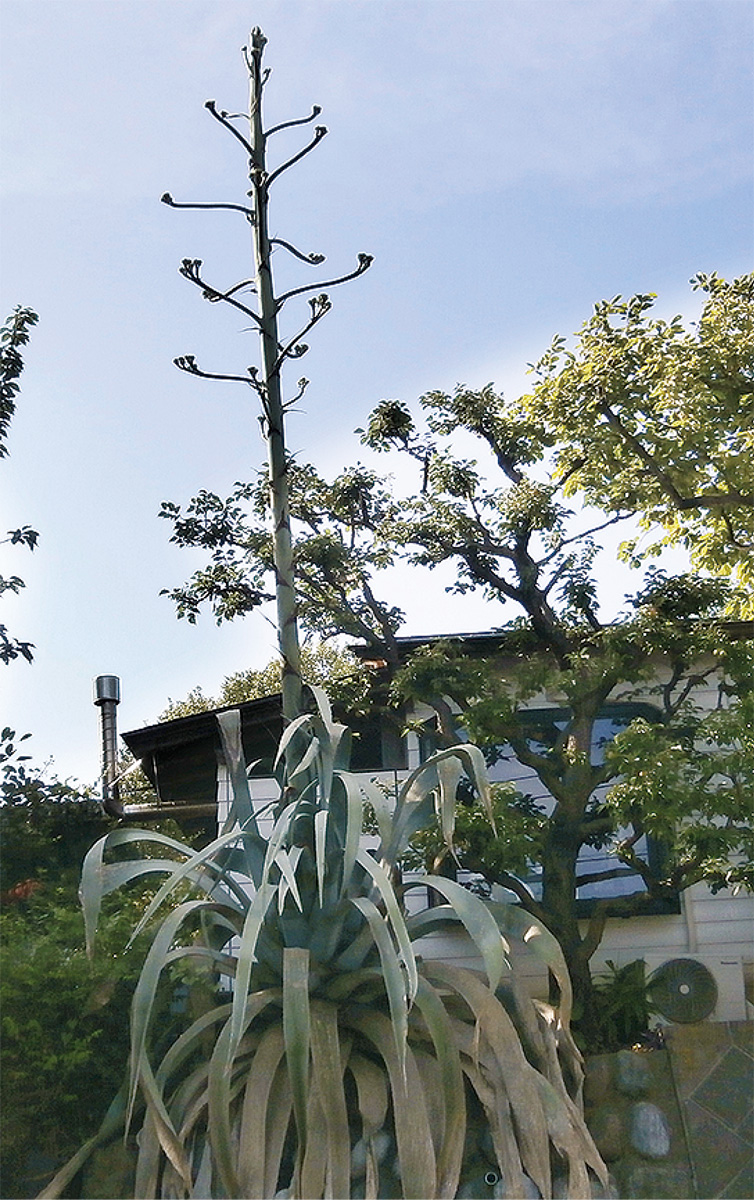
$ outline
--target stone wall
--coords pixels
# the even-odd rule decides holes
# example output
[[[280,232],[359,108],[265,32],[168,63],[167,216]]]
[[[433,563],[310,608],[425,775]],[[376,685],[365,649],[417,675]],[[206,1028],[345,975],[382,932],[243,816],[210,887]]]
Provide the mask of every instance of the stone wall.
[[[754,1197],[752,1103],[754,1092],[754,1026],[750,1023],[704,1023],[665,1027],[665,1047],[647,1052],[630,1050],[587,1058],[584,1096],[587,1122],[611,1173],[615,1195],[623,1200],[750,1200]]]

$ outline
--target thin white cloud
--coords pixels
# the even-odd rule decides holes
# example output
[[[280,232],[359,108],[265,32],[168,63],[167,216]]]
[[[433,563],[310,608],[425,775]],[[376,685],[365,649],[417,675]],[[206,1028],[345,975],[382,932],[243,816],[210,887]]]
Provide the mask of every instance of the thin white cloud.
[[[372,193],[379,187],[400,191],[402,203],[423,209],[450,197],[535,184],[556,187],[597,203],[712,195],[750,173],[752,10],[735,0],[474,0],[339,0],[316,3],[258,3],[253,14],[269,34],[270,100],[281,109],[321,102],[338,136],[333,154],[349,161],[350,187]],[[187,181],[205,171],[212,141],[201,116],[186,118],[201,89],[222,90],[221,104],[245,98],[241,62],[235,75],[228,53],[247,36],[243,6],[228,2],[147,5],[135,0],[113,5],[43,3],[6,5],[5,186],[15,192],[88,192],[110,188],[127,195],[149,191],[177,147]]]

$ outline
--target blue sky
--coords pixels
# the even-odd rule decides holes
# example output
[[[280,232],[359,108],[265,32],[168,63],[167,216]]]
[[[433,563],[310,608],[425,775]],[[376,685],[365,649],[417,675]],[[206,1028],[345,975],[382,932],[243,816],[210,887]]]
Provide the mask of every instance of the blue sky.
[[[182,583],[197,561],[168,544],[168,526],[156,517],[162,499],[184,501],[202,486],[223,493],[264,459],[255,409],[245,390],[191,380],[171,366],[174,355],[193,352],[208,368],[237,370],[256,360],[255,340],[230,313],[204,303],[176,271],[182,257],[203,258],[208,279],[231,282],[249,271],[247,230],[229,214],[173,212],[158,201],[166,189],[178,200],[241,200],[245,189],[244,155],[202,108],[209,97],[231,111],[245,107],[246,79],[239,52],[253,23],[268,36],[267,124],[304,115],[317,102],[330,133],[315,153],[275,185],[273,230],[308,250],[324,251],[337,274],[350,268],[361,250],[376,256],[366,277],[332,293],[335,308],[313,336],[304,369],[311,382],[302,411],[289,422],[290,447],[329,472],[360,456],[353,430],[384,396],[412,401],[428,389],[493,382],[507,390],[526,388],[525,368],[557,333],[571,334],[601,297],[655,291],[663,313],[695,311],[687,280],[700,269],[730,276],[752,269],[752,62],[754,11],[748,0],[261,0],[0,0],[2,112],[1,315],[22,303],[39,311],[0,482],[3,528],[29,523],[41,532],[38,551],[4,553],[0,571],[23,575],[28,587],[2,608],[11,632],[36,642],[36,662],[3,668],[1,722],[32,733],[35,757],[89,783],[97,775],[98,742],[90,679],[101,672],[121,675],[121,728],[138,727],[197,684],[212,694],[227,673],[270,659],[273,633],[261,614],[231,627],[179,623],[159,589]],[[411,633],[486,627],[505,615],[397,580]],[[300,144],[295,133],[281,135],[279,152],[286,156]]]

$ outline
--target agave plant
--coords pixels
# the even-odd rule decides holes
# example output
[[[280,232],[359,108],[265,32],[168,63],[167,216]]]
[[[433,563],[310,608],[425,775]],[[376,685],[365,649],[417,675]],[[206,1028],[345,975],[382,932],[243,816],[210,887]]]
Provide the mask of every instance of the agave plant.
[[[377,786],[347,771],[348,730],[334,721],[324,693],[316,692],[317,711],[290,723],[279,746],[280,795],[268,814],[271,831],[264,837],[250,794],[237,710],[217,716],[232,790],[232,807],[219,838],[198,853],[158,833],[119,828],[95,844],[84,863],[81,890],[88,942],[92,946],[102,897],[148,871],[167,874],[133,934],[151,926],[152,940],[132,1003],[129,1075],[100,1132],[56,1177],[41,1196],[59,1197],[94,1147],[121,1130],[138,1128],[135,1197],[359,1197],[551,1196],[561,1174],[563,1196],[590,1197],[589,1169],[605,1182],[604,1168],[580,1116],[581,1062],[568,1030],[570,985],[563,957],[553,937],[515,906],[487,904],[450,879],[431,876],[402,883],[397,868],[409,838],[436,811],[450,845],[456,786],[464,770],[487,805],[489,793],[482,755],[470,744],[442,750],[411,773],[392,802]],[[233,981],[231,998],[216,997],[167,1048],[160,1042],[159,984],[172,964],[190,963]],[[560,1009],[531,1001],[518,985],[509,960],[509,941],[521,937],[543,958],[560,986]],[[484,975],[421,957],[422,937],[455,926],[463,928],[479,949]],[[379,830],[379,848],[372,854],[362,845],[363,808],[373,806]],[[117,849],[139,839],[164,857],[118,861]],[[413,914],[406,898],[414,886],[431,888],[440,902]]]

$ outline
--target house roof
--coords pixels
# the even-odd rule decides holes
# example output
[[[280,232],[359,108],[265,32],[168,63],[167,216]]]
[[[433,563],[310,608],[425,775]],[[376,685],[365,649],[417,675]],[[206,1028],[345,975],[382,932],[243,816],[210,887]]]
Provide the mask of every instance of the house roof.
[[[216,796],[216,770],[221,749],[219,729],[215,717],[220,712],[240,709],[242,740],[246,761],[250,763],[259,761],[269,769],[270,761],[274,757],[282,731],[281,695],[273,695],[147,726],[121,735],[128,748],[141,763],[144,770],[156,790],[162,805],[214,804]]]
[[[523,625],[485,631],[399,636],[395,640],[402,658],[405,658],[423,646],[440,643],[459,643],[466,654],[475,657],[497,651],[507,654],[520,654],[541,648],[541,641],[528,627]],[[731,641],[754,640],[754,620],[722,621],[717,626]],[[349,647],[356,656],[368,662],[375,654],[373,648],[367,645],[354,644]],[[585,636],[592,636],[592,630],[585,630]],[[702,626],[708,622],[698,622]]]

